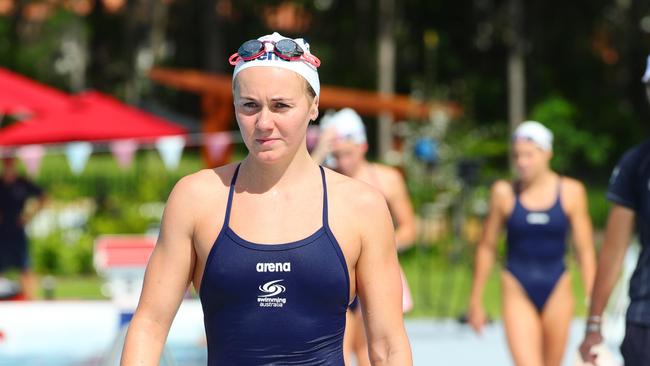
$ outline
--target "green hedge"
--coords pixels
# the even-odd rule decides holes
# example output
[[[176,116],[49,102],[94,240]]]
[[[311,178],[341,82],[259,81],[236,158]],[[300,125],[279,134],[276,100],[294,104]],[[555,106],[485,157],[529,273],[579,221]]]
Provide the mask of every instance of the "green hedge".
[[[31,238],[30,245],[32,262],[36,271],[43,274],[73,275],[94,273],[92,258],[93,243],[97,236],[107,234],[141,234],[159,223],[158,218],[145,218],[140,212],[141,205],[150,202],[164,202],[176,182],[183,176],[202,169],[202,162],[195,151],[185,152],[178,170],[173,172],[167,172],[155,151],[142,151],[135,157],[133,165],[127,169],[121,169],[110,154],[93,155],[83,173],[77,176],[71,173],[65,157],[61,155],[49,155],[44,158],[40,175],[34,179],[45,189],[51,203],[58,205],[84,198],[91,198],[95,202],[96,210],[84,227],[72,230],[57,230],[42,238]]]

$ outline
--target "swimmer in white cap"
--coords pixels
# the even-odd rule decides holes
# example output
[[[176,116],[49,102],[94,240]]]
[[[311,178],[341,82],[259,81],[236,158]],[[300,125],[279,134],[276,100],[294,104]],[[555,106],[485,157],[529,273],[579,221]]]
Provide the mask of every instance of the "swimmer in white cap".
[[[343,341],[347,308],[357,294],[364,302],[371,360],[377,364],[399,366],[412,364],[411,353],[402,318],[400,276],[389,211],[381,194],[363,183],[316,165],[306,149],[306,136],[309,123],[317,118],[320,87],[317,69],[320,63],[304,39],[290,39],[275,33],[245,42],[229,60],[233,66],[233,91],[235,114],[248,154],[242,161],[213,169],[206,169],[181,179],[174,188],[166,205],[159,238],[148,265],[141,297],[126,338],[121,365],[157,365],[172,321],[189,284],[193,284],[201,299],[210,366],[278,364],[306,365],[311,364],[344,366]]]
[[[551,170],[550,161],[552,156],[553,134],[539,122],[528,121],[521,124],[513,134],[512,147],[517,175],[515,182],[499,180],[491,188],[489,211],[484,224],[484,232],[477,246],[474,278],[469,307],[469,324],[480,334],[487,318],[482,302],[483,292],[493,264],[501,231],[505,227],[507,231],[507,252],[505,268],[502,274],[503,310],[503,320],[509,347],[515,365],[535,365],[560,366],[564,355],[573,311],[573,299],[569,275],[564,262],[566,251],[566,236],[569,229],[572,233],[586,293],[590,294],[595,270],[595,263],[591,224],[587,208],[587,195],[583,184],[576,180],[561,176]]]
[[[396,244],[398,249],[404,249],[411,245],[415,239],[416,235],[415,217],[403,177],[397,169],[381,164],[369,162],[366,158],[368,147],[365,128],[361,118],[352,108],[345,108],[337,112],[323,117],[320,125],[322,133],[321,138],[312,155],[316,161],[327,160],[339,172],[353,178],[361,180],[379,190],[385,198],[394,221]],[[347,359],[352,359],[351,354],[355,354],[358,366],[369,365],[366,340],[364,333],[362,315],[356,300],[351,307],[346,328],[345,348]],[[403,311],[407,312],[413,307],[409,289],[404,275],[402,272],[402,285],[403,289],[402,300]]]

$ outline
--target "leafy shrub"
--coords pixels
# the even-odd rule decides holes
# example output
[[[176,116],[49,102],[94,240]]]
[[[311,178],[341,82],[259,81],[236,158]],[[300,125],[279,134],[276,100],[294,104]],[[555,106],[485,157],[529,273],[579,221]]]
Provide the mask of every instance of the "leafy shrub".
[[[558,96],[552,96],[537,104],[531,111],[530,118],[547,126],[554,133],[554,158],[552,162],[553,169],[563,173],[574,174],[586,168],[585,164],[592,167],[602,167],[607,161],[608,155],[612,148],[613,142],[609,136],[590,132],[580,128],[576,123],[579,117],[575,107],[567,100]]]

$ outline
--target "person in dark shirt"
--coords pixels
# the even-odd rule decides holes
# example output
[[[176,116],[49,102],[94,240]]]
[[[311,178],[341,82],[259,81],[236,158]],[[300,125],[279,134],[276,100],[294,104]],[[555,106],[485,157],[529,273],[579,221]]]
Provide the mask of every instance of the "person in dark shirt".
[[[620,273],[626,251],[635,228],[638,233],[641,250],[637,264],[629,284],[630,303],[626,315],[626,331],[621,350],[626,366],[638,366],[650,364],[650,138],[644,142],[628,150],[619,161],[612,173],[607,198],[612,203],[607,224],[604,242],[600,253],[589,315],[587,322],[585,337],[580,347],[581,356],[585,362],[596,363],[596,356],[592,347],[602,343],[603,339],[601,329],[602,314]],[[650,93],[650,56],[647,71],[643,79],[647,89]]]
[[[44,205],[45,199],[42,189],[17,172],[14,158],[4,156],[2,172],[0,176],[0,273],[13,269],[20,270],[20,283],[24,297],[29,300],[35,297],[35,281],[31,269],[28,251],[28,243],[25,226],[31,219]],[[33,209],[26,211],[25,206],[30,198],[36,198],[38,203]]]

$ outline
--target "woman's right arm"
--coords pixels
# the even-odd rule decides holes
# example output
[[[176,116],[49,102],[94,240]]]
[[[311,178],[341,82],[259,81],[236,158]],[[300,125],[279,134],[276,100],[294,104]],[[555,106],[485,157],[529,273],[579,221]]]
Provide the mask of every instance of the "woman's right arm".
[[[475,259],[475,266],[474,275],[469,307],[469,323],[476,332],[480,334],[483,326],[486,322],[486,316],[482,301],[485,285],[490,274],[494,261],[497,241],[502,228],[505,216],[503,212],[504,202],[511,193],[511,189],[510,184],[504,181],[497,181],[491,188],[489,208],[488,214],[484,223],[483,232],[481,239],[477,245]]]
[[[122,355],[121,366],[137,365],[158,365],[171,324],[191,280],[195,261],[195,256],[192,241],[194,222],[191,195],[191,184],[186,176],[177,184],[170,195],[163,216],[159,238],[147,265],[141,297],[133,318],[129,326]]]

